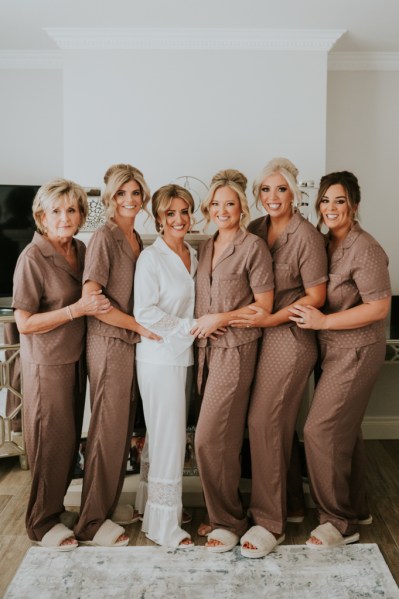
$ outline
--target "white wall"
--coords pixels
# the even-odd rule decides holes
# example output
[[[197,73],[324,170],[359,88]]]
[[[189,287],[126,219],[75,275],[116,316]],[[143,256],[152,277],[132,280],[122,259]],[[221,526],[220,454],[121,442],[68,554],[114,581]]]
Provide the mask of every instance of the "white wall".
[[[389,256],[393,293],[399,294],[399,245],[398,241],[399,219],[399,195],[397,181],[399,149],[399,72],[353,71],[330,72],[328,76],[327,145],[327,171],[346,169],[351,170],[358,176],[362,191],[360,213],[362,226],[379,240]],[[384,365],[371,398],[364,424],[364,432],[369,437],[399,437],[399,363]]]
[[[53,177],[63,175],[63,95],[62,70],[26,70],[0,69],[0,130],[1,134],[0,151],[0,184],[41,184]]]
[[[362,199],[360,209],[361,225],[379,240],[390,257],[390,271],[394,294],[399,294],[399,246],[398,242],[399,220],[399,196],[397,179],[399,162],[399,72],[354,71],[346,72],[330,72],[328,78],[327,143],[327,171],[346,169],[351,170],[358,176],[362,191]]]
[[[152,190],[182,175],[194,175],[207,182],[218,169],[231,167],[243,170],[250,182],[269,159],[276,155],[288,155],[298,166],[303,177],[317,179],[324,170],[325,161],[326,83],[326,53],[320,52],[176,51],[152,51],[66,52],[64,99],[64,170],[66,175],[90,186],[101,184],[104,171],[112,163],[125,160],[137,166],[143,171]]]

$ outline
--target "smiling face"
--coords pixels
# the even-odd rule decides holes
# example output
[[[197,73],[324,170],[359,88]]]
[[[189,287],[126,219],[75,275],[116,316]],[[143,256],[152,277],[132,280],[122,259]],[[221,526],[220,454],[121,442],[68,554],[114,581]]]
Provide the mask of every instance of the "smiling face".
[[[46,236],[51,240],[65,240],[74,236],[78,230],[82,220],[82,216],[77,203],[76,200],[69,199],[67,195],[54,201],[51,207],[44,211],[42,217],[42,223],[46,232]]]
[[[293,194],[284,176],[280,173],[273,173],[265,178],[262,182],[260,188],[259,197],[263,206],[272,219],[281,219],[288,220],[292,217]]]
[[[319,209],[324,223],[334,235],[345,234],[350,228],[353,221],[351,212],[348,201],[346,189],[340,184],[334,184],[328,188],[320,200]]]
[[[237,230],[239,229],[242,210],[240,201],[236,192],[231,187],[225,186],[217,189],[209,206],[209,214],[212,221],[217,225],[218,229],[229,230]]]
[[[119,188],[114,197],[116,203],[115,212],[115,217],[130,218],[134,219],[138,213],[142,206],[142,193],[141,188],[137,181],[133,180],[130,180]]]
[[[177,197],[172,200],[168,209],[164,214],[164,218],[162,219],[163,227],[163,235],[166,242],[182,238],[186,235],[190,228],[191,222],[189,205],[182,199]]]

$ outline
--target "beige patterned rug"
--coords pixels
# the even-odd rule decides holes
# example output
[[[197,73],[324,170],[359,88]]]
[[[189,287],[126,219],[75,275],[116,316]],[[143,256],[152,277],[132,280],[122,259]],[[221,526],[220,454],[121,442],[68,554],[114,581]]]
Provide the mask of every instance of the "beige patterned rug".
[[[108,599],[114,597],[120,599],[235,599],[239,598],[286,599],[399,599],[399,591],[376,544],[360,544],[332,550],[312,550],[302,546],[282,546],[264,559],[246,559],[241,557],[239,548],[225,554],[211,554],[202,547],[185,550],[172,550],[156,547],[97,548],[81,547],[71,552],[57,552],[37,547],[28,551],[5,595],[5,599]]]

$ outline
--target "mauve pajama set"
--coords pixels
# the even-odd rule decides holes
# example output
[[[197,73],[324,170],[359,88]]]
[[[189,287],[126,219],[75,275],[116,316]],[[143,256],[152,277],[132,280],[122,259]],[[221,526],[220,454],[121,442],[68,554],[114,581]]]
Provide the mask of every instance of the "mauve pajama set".
[[[135,407],[135,344],[141,339],[137,333],[104,323],[94,317],[88,317],[87,346],[87,361],[90,389],[91,416],[86,447],[83,485],[80,518],[74,532],[81,541],[91,540],[106,519],[110,518],[117,505],[123,485],[134,423]],[[94,281],[98,283],[114,307],[129,315],[133,315],[133,289],[136,257],[123,233],[115,223],[109,222],[95,232],[88,243],[83,282]],[[141,248],[142,242],[136,233]]]
[[[321,351],[321,376],[316,387],[311,408],[304,430],[305,447],[313,497],[319,507],[320,523],[330,522],[344,535],[351,535],[358,531],[358,520],[369,516],[365,488],[365,453],[361,430],[361,423],[375,382],[385,357],[385,321],[378,321],[366,326],[349,330],[324,330],[317,332]],[[335,250],[330,259],[327,299],[324,312],[328,314],[350,309],[363,303],[390,297],[391,293],[387,256],[376,240],[355,223],[345,239]]]
[[[77,318],[46,333],[25,335],[20,334],[23,393],[24,430],[27,456],[32,478],[32,483],[26,517],[26,525],[29,538],[39,542],[47,532],[60,521],[60,514],[64,511],[63,500],[71,480],[76,461],[81,431],[86,387],[86,376],[84,362],[85,334],[85,318]],[[65,259],[53,247],[49,241],[36,232],[32,241],[23,251],[19,257],[14,275],[13,308],[27,311],[33,314],[52,311],[73,304],[81,297],[85,247],[81,241],[73,240],[77,252],[78,268],[75,272]]]
[[[317,359],[317,345],[314,331],[299,329],[292,321],[281,325],[264,329],[250,402],[248,418],[252,471],[252,488],[250,510],[254,523],[280,535],[285,529],[287,514],[287,479],[291,458],[292,447],[298,413],[307,382]],[[271,248],[275,283],[274,313],[298,300],[306,294],[305,290],[327,282],[327,258],[323,236],[296,211]],[[269,216],[254,220],[249,226],[250,231],[266,240]]]
[[[258,340],[262,333],[260,328],[236,328],[228,327],[227,332],[216,339],[198,339],[198,384],[203,397],[195,438],[196,453],[210,524],[213,529],[220,528],[230,530],[240,536],[247,530],[248,525],[246,513],[242,504],[238,488],[241,473],[240,456],[242,447],[250,390],[256,363]],[[271,256],[265,242],[248,232],[240,229],[232,242],[223,253],[212,271],[214,237],[207,240],[200,249],[199,263],[197,273],[195,317],[199,317],[205,314],[224,312],[238,309],[254,302],[254,295],[273,290],[273,276]]]

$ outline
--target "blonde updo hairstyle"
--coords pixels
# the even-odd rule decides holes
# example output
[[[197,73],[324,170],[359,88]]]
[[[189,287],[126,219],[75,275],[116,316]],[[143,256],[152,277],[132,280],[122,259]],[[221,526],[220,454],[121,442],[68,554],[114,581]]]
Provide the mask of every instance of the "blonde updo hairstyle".
[[[211,220],[210,215],[210,207],[216,191],[220,188],[227,187],[231,188],[237,195],[241,205],[242,217],[240,223],[240,227],[246,227],[250,220],[250,212],[246,195],[247,179],[243,173],[235,169],[226,169],[220,171],[214,175],[211,181],[211,185],[207,196],[200,206],[206,222],[205,228],[208,226]]]
[[[78,209],[81,216],[80,223],[75,235],[85,223],[89,209],[86,192],[82,187],[73,181],[61,178],[57,178],[41,186],[37,192],[33,201],[32,211],[38,232],[43,235],[46,232],[43,223],[43,216],[46,211],[51,209],[60,204],[66,199],[75,204]]]
[[[106,217],[108,221],[115,217],[116,205],[115,195],[122,186],[130,181],[136,181],[140,188],[142,196],[142,207],[149,216],[148,211],[146,207],[151,197],[150,191],[148,186],[141,171],[129,164],[115,164],[108,168],[104,176],[105,187],[102,198],[105,209]]]
[[[259,175],[255,180],[253,184],[253,193],[255,200],[256,207],[259,209],[260,195],[262,184],[266,177],[275,174],[280,174],[284,177],[293,196],[294,205],[300,205],[302,197],[298,185],[297,178],[299,171],[291,161],[283,157],[276,157],[271,160],[263,169]]]
[[[190,192],[186,189],[176,184],[168,184],[160,188],[153,194],[151,203],[153,216],[154,215],[156,231],[162,234],[166,223],[166,214],[170,207],[173,200],[177,198],[183,200],[188,206],[190,216],[191,226],[194,224],[193,214],[195,207],[194,200]]]

